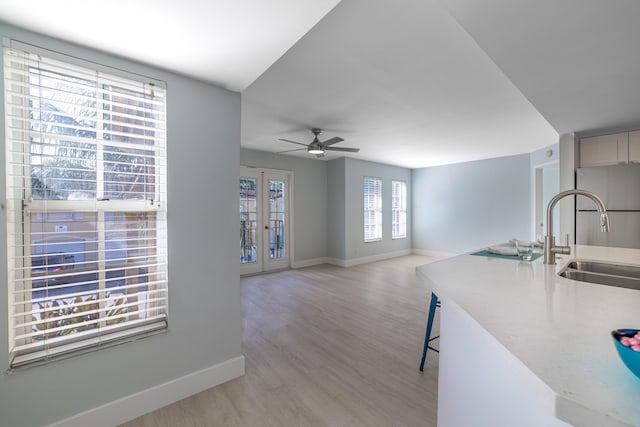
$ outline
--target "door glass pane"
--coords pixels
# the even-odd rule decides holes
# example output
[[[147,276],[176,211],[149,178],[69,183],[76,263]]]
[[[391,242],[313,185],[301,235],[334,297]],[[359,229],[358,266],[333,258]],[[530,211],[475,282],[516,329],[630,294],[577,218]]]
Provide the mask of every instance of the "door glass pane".
[[[285,259],[285,182],[281,180],[269,180],[269,255],[270,259]]]
[[[257,262],[257,249],[256,245],[257,241],[257,202],[256,193],[257,183],[256,179],[250,178],[240,178],[240,185],[240,263],[253,263]]]

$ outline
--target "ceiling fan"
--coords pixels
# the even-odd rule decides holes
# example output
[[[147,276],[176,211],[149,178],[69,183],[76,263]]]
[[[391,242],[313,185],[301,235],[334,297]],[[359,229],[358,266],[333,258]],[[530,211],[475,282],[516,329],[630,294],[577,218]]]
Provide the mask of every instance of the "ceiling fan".
[[[285,139],[279,139],[279,140],[303,146],[306,148],[304,148],[282,151],[279,153],[283,153],[304,150],[311,154],[315,154],[319,158],[324,157],[325,150],[326,151],[359,152],[359,148],[337,147],[333,147],[334,144],[344,141],[345,140],[339,137],[334,137],[322,142],[318,138],[322,131],[320,128],[315,128],[310,131],[313,133],[314,137],[313,141],[309,144],[305,144]]]

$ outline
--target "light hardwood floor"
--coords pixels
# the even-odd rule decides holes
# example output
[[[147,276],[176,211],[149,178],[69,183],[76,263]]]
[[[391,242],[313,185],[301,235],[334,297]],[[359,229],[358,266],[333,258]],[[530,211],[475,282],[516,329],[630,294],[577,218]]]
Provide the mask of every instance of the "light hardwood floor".
[[[429,289],[415,274],[415,267],[433,261],[433,258],[414,255],[348,268],[325,265],[242,278],[243,353],[246,359],[246,375],[133,420],[125,427],[193,426],[436,426],[438,355],[430,351],[424,373],[418,370],[423,341]]]

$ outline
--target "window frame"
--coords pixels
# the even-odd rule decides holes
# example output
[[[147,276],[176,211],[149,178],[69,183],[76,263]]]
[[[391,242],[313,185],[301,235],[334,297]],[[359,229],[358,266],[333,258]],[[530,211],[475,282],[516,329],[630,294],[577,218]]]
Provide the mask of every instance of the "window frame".
[[[406,181],[398,180],[391,180],[392,188],[392,218],[391,222],[392,234],[392,239],[402,239],[407,238],[407,186]],[[400,194],[395,193],[398,187],[400,190]],[[396,213],[398,217],[396,222]]]
[[[160,332],[167,328],[168,308],[168,276],[166,211],[167,178],[166,86],[164,82],[104,66],[14,41],[3,45],[5,72],[4,76],[5,118],[6,184],[7,188],[8,310],[10,369],[57,359]],[[34,139],[34,123],[51,123],[33,117],[42,111],[41,100],[31,90],[41,91],[40,82],[32,83],[32,72],[36,76],[44,72],[61,75],[56,63],[69,68],[68,77],[81,79],[72,71],[80,69],[96,74],[96,116],[93,137],[51,131],[56,140],[77,140],[96,147],[84,149],[95,152],[95,200],[59,200],[48,198],[46,186],[44,196],[36,197],[32,187],[34,146],[47,147],[43,139]],[[95,214],[95,230],[89,226],[88,233],[95,233],[96,261],[86,261],[98,267],[84,267],[77,271],[92,274],[89,286],[96,282],[96,300],[90,304],[98,311],[93,321],[86,323],[90,328],[49,338],[48,318],[35,319],[33,312],[44,317],[44,312],[36,310],[33,281],[45,277],[45,311],[47,302],[75,299],[83,292],[76,290],[53,297],[48,294],[49,281],[59,277],[71,277],[75,271],[58,275],[48,272],[48,266],[38,275],[33,271],[36,258],[49,259],[51,252],[33,253],[32,248],[39,240],[32,240],[33,215],[41,215],[43,227],[51,222],[47,217],[54,213],[64,217],[60,222],[74,224],[78,216]],[[105,174],[116,174],[115,168],[107,173],[106,164],[128,164],[120,159],[109,159],[104,154],[107,147],[120,145],[131,145],[130,151],[114,149],[125,158],[146,157],[153,152],[151,166],[124,173],[136,177],[134,183],[144,187],[144,198],[105,199],[106,190]],[[105,216],[111,212],[126,217],[141,215],[145,221],[153,221],[154,228],[145,227],[141,237],[124,237],[126,255],[116,261],[118,267],[110,270],[108,226]],[[146,95],[133,98],[132,109],[147,109],[140,102],[148,102],[159,105],[156,116],[117,120],[114,116],[128,114],[122,111],[100,108],[101,100],[111,105],[112,98],[102,98],[97,95],[103,92],[117,98],[131,95],[117,90],[128,90],[129,84],[138,85]],[[127,320],[109,324],[108,305],[103,299],[108,297],[109,271],[123,271],[124,305],[131,307],[114,315]],[[157,269],[146,273],[147,295],[153,295],[142,310],[133,303],[141,294],[139,290],[130,293],[127,272],[133,268],[146,268],[151,261]],[[135,128],[135,120],[153,122],[152,127],[143,126],[144,133],[103,127],[101,116],[113,121],[116,126]],[[119,142],[115,139],[105,139],[103,134],[119,132],[126,138],[152,140],[151,146]],[[128,252],[142,249],[141,242],[154,241],[144,263]],[[31,57],[46,56],[47,66],[33,65]],[[22,71],[7,64],[9,55],[15,64],[25,57]],[[40,334],[48,338],[36,338],[35,323],[45,325]],[[69,307],[87,306],[89,299],[81,302],[71,302]],[[51,92],[63,96],[63,87],[50,87]],[[48,231],[35,232],[48,240]],[[62,159],[57,150],[52,159]],[[84,257],[88,253],[86,247],[79,253]],[[141,185],[137,179],[144,174],[145,179]],[[71,190],[62,183],[61,192]],[[21,86],[25,88],[20,93],[14,89]],[[10,116],[19,110],[22,115]],[[72,278],[70,288],[76,287]],[[148,185],[154,188],[147,193]],[[131,224],[125,219],[126,228]],[[62,111],[50,114],[66,114]],[[16,75],[24,76],[20,81]]]
[[[366,176],[363,179],[363,239],[364,243],[369,243],[383,240],[383,226],[382,187],[383,183],[381,178]],[[374,181],[373,189],[378,191],[370,197],[373,197],[373,203],[368,203],[367,199],[369,195],[367,191],[368,188],[367,181]],[[369,224],[369,219],[373,219],[373,224]]]

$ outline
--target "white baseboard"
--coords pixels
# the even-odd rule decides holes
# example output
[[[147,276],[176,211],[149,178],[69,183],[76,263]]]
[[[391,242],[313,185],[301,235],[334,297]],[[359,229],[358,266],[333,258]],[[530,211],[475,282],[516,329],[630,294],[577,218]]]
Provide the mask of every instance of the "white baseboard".
[[[450,258],[461,254],[442,251],[437,251],[421,249],[413,249],[412,252],[413,254],[418,255],[434,257],[441,259]]]
[[[243,355],[237,357],[207,368],[167,382],[89,410],[50,425],[50,427],[82,427],[86,426],[99,427],[110,427],[127,422],[145,414],[243,375],[245,371],[245,361]]]
[[[334,265],[342,267],[347,267],[347,261],[345,260],[334,258],[327,258],[327,263],[333,265]]]
[[[434,257],[440,259],[448,258],[459,255],[455,253],[440,251],[436,251],[420,249],[408,249],[369,256],[345,260],[341,259],[326,257],[322,257],[299,261],[294,261],[290,267],[293,269],[308,267],[323,264],[329,264],[344,267],[349,267],[388,259],[413,254]]]
[[[321,258],[316,258],[298,261],[293,261],[291,267],[292,268],[294,269],[308,267],[323,264],[330,263],[329,258],[327,257],[319,257]]]
[[[327,262],[331,264],[340,266],[345,267],[350,267],[377,261],[380,261],[392,258],[409,255],[412,253],[412,249],[407,249],[398,251],[390,252],[363,257],[350,259],[346,260],[331,258],[329,258]]]

